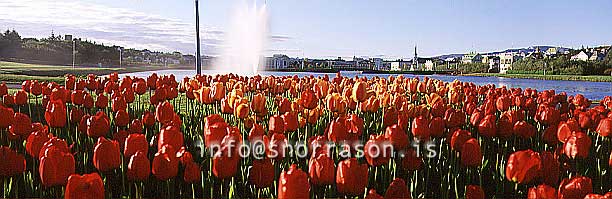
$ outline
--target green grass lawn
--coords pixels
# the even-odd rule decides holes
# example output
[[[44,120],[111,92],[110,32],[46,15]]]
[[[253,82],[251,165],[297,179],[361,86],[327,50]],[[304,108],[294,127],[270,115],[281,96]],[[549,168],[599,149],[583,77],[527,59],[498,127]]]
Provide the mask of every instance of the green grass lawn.
[[[4,81],[5,82],[14,84],[16,83],[20,83],[25,80],[35,80],[46,81],[63,82],[64,76],[67,74],[73,74],[77,76],[85,76],[89,74],[102,75],[106,75],[114,72],[123,73],[140,72],[145,71],[167,69],[177,69],[177,67],[167,67],[158,66],[138,67],[110,68],[86,67],[79,67],[73,68],[69,66],[37,65],[38,64],[27,64],[11,62],[4,62],[0,61],[0,82]]]
[[[554,80],[561,80],[578,81],[582,81],[605,82],[612,82],[612,76],[591,76],[569,75],[549,75],[527,74],[509,74],[489,73],[474,73],[470,74],[463,74],[463,76],[491,76],[509,78],[518,78],[531,79]]]

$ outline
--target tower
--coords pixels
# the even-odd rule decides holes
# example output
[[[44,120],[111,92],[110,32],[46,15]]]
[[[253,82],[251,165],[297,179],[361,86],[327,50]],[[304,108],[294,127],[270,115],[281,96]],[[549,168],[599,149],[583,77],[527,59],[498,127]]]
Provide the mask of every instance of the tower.
[[[412,66],[412,70],[417,70],[418,68],[418,60],[417,49],[417,45],[415,45],[414,54],[414,56]]]

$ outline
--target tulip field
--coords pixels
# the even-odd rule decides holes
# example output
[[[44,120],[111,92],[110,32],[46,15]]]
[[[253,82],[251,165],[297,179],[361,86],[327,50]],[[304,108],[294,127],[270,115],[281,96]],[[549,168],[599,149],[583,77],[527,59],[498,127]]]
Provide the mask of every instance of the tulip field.
[[[569,96],[563,92],[525,88],[510,88],[456,81],[446,82],[429,78],[406,78],[400,75],[384,78],[311,76],[281,76],[197,75],[193,77],[158,76],[154,73],[146,79],[115,74],[104,76],[66,76],[63,84],[27,80],[17,89],[8,89],[5,83],[0,84],[0,175],[3,198],[371,198],[464,198],[471,199],[494,198],[612,198],[612,97],[608,96],[595,103],[581,95]]]

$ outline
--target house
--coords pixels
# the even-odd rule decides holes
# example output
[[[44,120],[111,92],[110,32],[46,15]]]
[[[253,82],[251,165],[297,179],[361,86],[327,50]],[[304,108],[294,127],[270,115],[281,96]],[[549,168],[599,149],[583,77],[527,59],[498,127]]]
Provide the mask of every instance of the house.
[[[384,66],[384,62],[382,58],[370,58],[369,60],[372,64],[372,68],[375,70],[386,70]]]
[[[593,51],[589,57],[588,60],[591,61],[601,61],[605,58],[605,54],[603,53],[598,52],[600,51]]]
[[[411,70],[412,68],[411,69],[412,62],[410,61],[405,61],[401,59],[398,59],[398,60],[390,62],[390,68],[392,71],[396,71]]]
[[[470,52],[472,53],[467,54],[462,57],[462,63],[481,63],[482,61],[482,55],[479,54],[474,52]]]
[[[583,50],[582,50],[577,54],[572,56],[570,60],[575,61],[585,61],[589,60],[590,56],[588,53]]]
[[[503,53],[499,54],[499,72],[502,73],[506,73],[507,71],[512,69],[512,64],[521,59],[521,56],[515,53],[508,52],[510,53]]]
[[[435,69],[436,64],[432,59],[428,59],[428,61],[427,59],[424,65],[425,70],[432,71]]]
[[[276,54],[271,57],[266,57],[265,62],[265,67],[269,69],[284,69],[289,68],[289,67],[291,60],[287,55]]]

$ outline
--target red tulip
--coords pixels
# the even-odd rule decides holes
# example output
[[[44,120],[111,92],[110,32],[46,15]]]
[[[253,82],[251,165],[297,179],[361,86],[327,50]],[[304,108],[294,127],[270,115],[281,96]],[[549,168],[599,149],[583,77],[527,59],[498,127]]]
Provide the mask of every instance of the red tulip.
[[[418,116],[420,117],[415,118],[412,123],[411,131],[414,137],[418,138],[422,140],[426,140],[429,139],[431,131],[430,132],[429,126],[429,122],[426,117],[422,116]]]
[[[14,100],[16,105],[21,106],[26,105],[28,101],[28,95],[25,91],[21,90],[18,90],[14,95]]]
[[[464,126],[462,125],[466,124],[466,116],[464,112],[460,110],[457,110],[450,108],[446,111],[444,118],[446,127],[449,128],[454,128]]]
[[[277,133],[281,133],[281,134],[285,132],[285,128],[284,123],[285,123],[282,117],[278,116],[279,115],[275,115],[269,118],[268,128],[269,126],[268,134],[273,135],[271,134]]]
[[[29,155],[33,157],[37,157],[40,153],[40,151],[43,146],[50,138],[49,133],[45,130],[41,131],[38,131],[31,133],[28,137],[26,141],[26,150]]]
[[[125,141],[123,153],[124,153],[124,157],[130,157],[138,152],[142,152],[146,157],[148,153],[148,143],[144,134],[131,134],[129,135],[128,135]]]
[[[31,120],[29,116],[25,114],[18,112],[14,114],[13,119],[14,123],[9,127],[9,130],[12,134],[20,136],[24,138],[28,138],[27,137],[32,131],[32,129]]]
[[[611,135],[612,135],[612,118],[607,118],[600,120],[596,131],[602,136],[607,137]]]
[[[2,97],[2,102],[4,105],[5,106],[11,106],[15,105],[15,98],[11,95],[7,94]],[[2,96],[1,94],[0,96]]]
[[[391,143],[382,135],[371,135],[369,140],[366,143],[364,147],[364,155],[369,165],[374,166],[378,166],[386,164],[389,162],[391,155]]]
[[[80,109],[78,108],[73,106],[71,110],[70,111],[70,115],[69,120],[70,118],[70,123],[74,124],[78,124],[81,120],[83,117],[85,113]]]
[[[139,151],[130,156],[130,160],[129,160],[127,173],[128,180],[135,181],[143,181],[147,180],[150,174],[150,164],[149,159],[148,159],[146,154],[141,151]]]
[[[139,134],[143,133],[143,124],[139,119],[135,119],[133,120],[132,120],[131,124],[130,124],[128,129],[129,133],[134,134]]]
[[[3,96],[8,94],[8,88],[5,82],[2,82],[0,85],[0,96]]]
[[[450,144],[451,149],[461,152],[463,145],[468,139],[472,138],[471,133],[468,131],[459,129],[454,132],[453,133],[451,137]]]
[[[7,177],[11,177],[25,172],[26,168],[26,162],[24,156],[14,151],[8,147],[4,146],[0,147],[0,159],[3,161],[0,161],[0,177],[4,178]]]
[[[558,199],[563,199],[584,198],[587,194],[592,193],[593,188],[592,187],[592,182],[590,178],[582,176],[576,176],[570,179],[564,179],[559,186],[558,191]]]
[[[129,124],[130,120],[129,114],[124,110],[120,110],[116,112],[115,113],[114,118],[115,124],[116,126],[121,127],[125,127]]]
[[[214,145],[220,145],[223,138],[227,133],[227,127],[229,126],[220,115],[216,114],[213,114],[206,117],[204,127],[204,139],[206,147],[210,147]]]
[[[287,151],[288,143],[287,139],[285,135],[280,133],[274,133],[271,137],[269,147],[267,153],[268,151],[268,158],[274,159],[277,160],[281,160],[285,158],[288,152]]]
[[[368,193],[364,199],[384,199],[383,197],[376,192],[376,190],[372,189],[370,189]]]
[[[285,131],[289,132],[293,132],[297,130],[298,128],[298,118],[296,113],[294,112],[286,112],[281,116],[283,121],[284,121]]]
[[[487,137],[493,137],[495,136],[497,132],[497,128],[495,115],[486,115],[481,121],[478,126],[478,131],[482,136]]]
[[[411,195],[406,184],[404,180],[400,178],[395,178],[390,184],[385,193],[384,198],[387,199],[411,199]]]
[[[201,170],[200,165],[192,161],[190,162],[185,163],[184,168],[184,175],[183,180],[187,183],[195,183],[200,182],[201,178]]]
[[[70,175],[66,186],[65,197],[67,199],[79,199],[84,198],[97,199],[101,199],[105,198],[104,184],[100,176],[96,172],[91,174],[78,175],[76,174]]]
[[[367,96],[366,93],[366,83],[359,81],[360,82],[356,82],[353,87],[352,92],[351,98],[356,102],[361,102],[365,101]]]
[[[408,141],[408,135],[401,129],[396,125],[391,125],[393,126],[388,126],[385,131],[385,138],[389,141],[390,141],[394,148],[394,150],[398,150],[396,151],[402,150],[407,148],[409,144]]]
[[[39,172],[42,183],[44,186],[48,187],[66,184],[69,176],[75,172],[75,159],[71,153],[61,151],[56,149],[51,148],[44,151],[44,155],[40,159]],[[43,154],[43,151],[40,152]]]
[[[88,136],[93,138],[102,137],[106,135],[107,135],[110,130],[110,123],[108,117],[104,112],[100,111],[95,115],[90,117],[89,117],[87,121],[87,132]]]
[[[156,120],[162,124],[170,122],[173,118],[175,114],[173,106],[169,103],[170,102],[165,101],[164,102],[158,105],[157,105],[155,114],[156,118]]]
[[[482,159],[483,158],[479,143],[477,142],[479,141],[474,138],[470,138],[463,144],[461,154],[461,162],[463,166],[477,166],[481,165]]]
[[[354,135],[358,137],[361,136],[364,130],[364,120],[357,115],[355,114],[350,114],[346,119],[348,131],[349,133]]]
[[[556,199],[557,197],[557,191],[556,189],[548,185],[546,185],[542,184],[544,185],[539,185],[536,187],[529,188],[528,195],[527,199]]]
[[[105,96],[101,96],[103,95],[102,93],[100,97],[99,95],[98,97],[98,101],[94,102],[93,98],[89,93],[85,93],[84,97],[83,98],[83,107],[90,109],[94,107],[94,105],[99,108],[106,108],[108,101],[106,98],[105,100]]]
[[[119,145],[116,141],[107,140],[107,139],[103,137],[99,137],[94,149],[93,161],[94,165],[99,171],[104,172],[109,171],[113,169],[119,168],[121,164],[121,159]]]
[[[571,119],[565,122],[561,122],[558,126],[557,131],[557,137],[559,141],[565,143],[566,140],[571,136],[574,131],[579,131],[580,129],[579,125],[575,120]]]
[[[422,159],[413,148],[408,148],[404,154],[400,163],[401,168],[408,171],[413,171],[420,170],[424,164]]]
[[[539,173],[539,177],[540,177],[543,183],[553,186],[556,186],[558,183],[560,171],[560,164],[556,157],[555,158],[554,154],[548,151],[544,151],[540,153],[541,162],[542,164],[542,168]]]
[[[274,171],[275,173],[274,167],[270,159],[265,158],[260,160],[256,159],[253,160],[252,166],[249,172],[249,177],[248,175],[249,182],[255,185],[255,187],[260,188],[264,188],[269,187],[272,185],[274,178],[269,177],[271,176],[275,176]]]
[[[339,193],[352,196],[355,196],[363,194],[368,183],[367,181],[368,177],[368,168],[367,164],[360,164],[355,158],[351,158],[339,162],[337,169],[336,178],[337,189]]]
[[[440,137],[444,135],[445,127],[445,121],[440,117],[435,117],[430,121],[429,126],[428,128],[430,132],[430,136],[435,138]]]
[[[177,149],[183,146],[184,142],[183,134],[182,133],[178,127],[172,126],[167,126],[160,131],[158,138],[158,150],[162,148],[161,147],[165,145],[169,145],[173,147],[175,149]]]
[[[104,109],[108,106],[108,103],[109,101],[107,96],[103,94],[99,94],[95,103],[95,105],[97,108]],[[87,99],[86,100],[87,102]]]
[[[485,199],[485,195],[484,191],[481,186],[475,185],[469,185],[467,186],[466,187],[465,198],[468,199]]]
[[[85,92],[82,90],[75,90],[71,92],[71,100],[74,105],[83,105],[85,97]]]
[[[9,108],[5,108],[5,107],[0,105],[0,115],[4,116],[5,117],[0,117],[0,130],[5,129],[12,125],[15,113],[14,113],[13,109]]]
[[[174,148],[170,145],[163,145],[158,151],[155,155],[152,164],[151,171],[154,176],[159,180],[165,181],[176,176],[178,172],[178,168],[179,160],[176,156],[176,152]]]
[[[529,149],[527,150],[514,152],[510,156],[507,163],[505,172],[506,174],[506,178],[510,181],[519,183],[526,184],[532,181],[538,174],[542,168],[542,162],[540,157],[538,153]]]
[[[113,112],[116,112],[120,110],[126,110],[127,108],[127,103],[124,97],[122,96],[118,97],[113,97],[111,105],[112,105],[111,107]]]
[[[312,185],[319,186],[330,185],[334,183],[335,177],[336,167],[335,167],[333,159],[326,154],[320,154],[316,157],[313,157],[309,162],[309,175]]]
[[[533,137],[537,132],[537,128],[530,124],[524,121],[519,121],[515,123],[513,129],[514,133],[520,137],[523,138],[527,139]]]
[[[349,136],[346,126],[345,127],[346,122],[341,120],[344,118],[338,118],[330,123],[328,128],[327,135],[329,140],[333,142],[339,143],[350,139]]]
[[[222,179],[230,178],[236,174],[238,165],[240,159],[236,153],[231,150],[237,147],[231,147],[223,145],[221,147],[213,157],[213,168],[212,166],[213,173],[217,178]]]
[[[253,97],[251,103],[251,108],[253,112],[259,115],[262,113],[266,112],[266,108],[265,103],[266,105],[266,100],[265,96],[260,93],[253,95]]]
[[[142,116],[142,120],[144,125],[147,127],[152,127],[155,123],[155,116],[152,112],[148,111],[145,111]]]
[[[301,95],[299,99],[300,104],[305,108],[311,110],[318,106],[318,100],[315,93],[312,89],[308,89],[303,91],[302,91]]]
[[[310,185],[308,181],[308,175],[303,171],[297,168],[297,165],[293,164],[287,171],[283,171],[280,176],[278,182],[278,199],[305,199],[310,197]]]
[[[51,128],[61,128],[65,126],[66,124],[66,104],[63,104],[65,103],[61,101],[57,101],[53,100],[55,101],[51,101],[47,104],[47,108],[45,112],[45,119]]]
[[[564,154],[573,159],[578,158],[586,158],[588,157],[592,142],[590,138],[586,133],[580,132],[574,132],[570,137],[569,136],[563,146]]]

